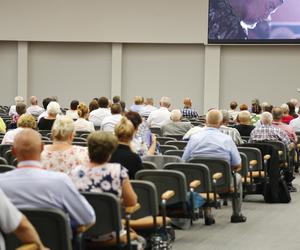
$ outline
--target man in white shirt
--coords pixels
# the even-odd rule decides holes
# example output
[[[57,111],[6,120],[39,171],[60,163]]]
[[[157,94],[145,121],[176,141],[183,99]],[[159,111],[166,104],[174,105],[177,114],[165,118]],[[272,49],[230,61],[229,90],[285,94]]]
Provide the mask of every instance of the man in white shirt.
[[[27,113],[32,115],[36,117],[37,117],[46,110],[38,105],[38,100],[36,96],[32,96],[30,97],[30,101],[31,105],[27,108]]]
[[[146,98],[145,105],[146,106],[143,106],[140,110],[140,115],[144,117],[148,117],[152,111],[157,110],[157,109],[154,105],[154,103],[153,98]]]
[[[158,128],[160,128],[165,124],[170,121],[171,112],[167,109],[171,106],[170,98],[165,96],[161,98],[160,103],[160,108],[151,112],[147,120],[149,127]]]
[[[95,110],[92,111],[89,116],[89,121],[93,122],[94,126],[101,126],[103,120],[106,116],[110,116],[111,114],[111,112],[109,108],[108,109],[109,103],[109,102],[108,98],[104,97],[100,97],[98,100],[99,108]]]
[[[120,121],[122,117],[121,113],[122,109],[120,104],[118,103],[114,103],[116,104],[112,104],[111,109],[111,113],[112,115],[104,117],[104,118],[101,125],[101,130],[108,132],[114,132],[115,125]]]

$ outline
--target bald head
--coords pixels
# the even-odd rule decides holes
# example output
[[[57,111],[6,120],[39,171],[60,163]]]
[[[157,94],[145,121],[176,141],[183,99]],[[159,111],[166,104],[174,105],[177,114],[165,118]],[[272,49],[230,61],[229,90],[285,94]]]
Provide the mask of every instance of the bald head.
[[[218,110],[212,109],[214,110],[211,110],[207,113],[206,118],[206,125],[209,127],[218,127],[216,128],[220,127],[221,124],[223,119],[222,114],[219,110]]]
[[[34,130],[29,128],[25,128],[17,134],[14,140],[13,147],[13,152],[19,162],[21,161],[30,160],[40,160],[40,155],[42,151],[43,147],[42,145],[41,136],[38,132]]]

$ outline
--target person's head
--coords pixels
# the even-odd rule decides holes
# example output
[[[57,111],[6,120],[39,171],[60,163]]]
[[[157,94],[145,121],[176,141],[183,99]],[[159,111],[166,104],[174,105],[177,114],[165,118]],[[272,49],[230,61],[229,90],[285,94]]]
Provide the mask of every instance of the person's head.
[[[228,111],[226,110],[221,110],[222,116],[223,117],[222,122],[223,125],[227,126],[230,120],[230,115]]]
[[[274,107],[272,111],[273,120],[275,121],[279,121],[281,120],[283,116],[283,112],[281,108],[279,107]]]
[[[153,98],[149,97],[147,98],[146,99],[145,104],[148,105],[154,106],[152,105],[154,105],[154,101]]]
[[[120,142],[126,143],[130,143],[130,142],[133,138],[135,131],[136,131],[134,126],[132,122],[125,117],[121,117],[123,118],[116,124],[114,132]]]
[[[171,111],[170,119],[174,122],[180,122],[181,120],[182,114],[180,110],[179,109],[175,109]]]
[[[120,114],[122,111],[121,105],[118,103],[114,103],[113,105],[112,103],[111,109],[111,113],[112,115],[116,114]]]
[[[271,113],[273,108],[273,105],[269,104],[265,106],[264,107],[262,111],[263,112],[267,112]]]
[[[51,133],[52,135],[52,139],[55,141],[62,141],[71,142],[73,138],[74,134],[74,122],[70,117],[66,116],[59,116],[55,121],[52,127]]]
[[[272,114],[268,112],[264,112],[261,114],[261,118],[260,119],[262,124],[265,125],[271,125],[273,120]]]
[[[77,112],[79,117],[82,118],[86,118],[89,113],[89,109],[86,104],[81,102],[77,107]]]
[[[251,115],[249,111],[244,110],[244,111],[239,112],[238,116],[238,120],[240,124],[249,125],[251,122]]]
[[[283,112],[283,115],[288,115],[289,113],[289,106],[285,103],[280,106]]]
[[[109,161],[112,154],[115,150],[117,148],[118,142],[117,138],[111,133],[107,132],[99,131],[95,131],[97,132],[93,132],[89,135],[87,139],[89,156],[91,162],[94,163],[101,164],[105,163]]]
[[[120,96],[114,96],[112,100],[114,105],[114,103],[120,103],[121,99]]]
[[[20,103],[24,103],[25,102],[23,97],[21,96],[17,96],[14,98],[15,102],[16,105]]]
[[[171,106],[171,102],[169,97],[164,96],[164,98],[163,96],[160,100],[160,106],[162,107],[169,108]]]
[[[60,106],[57,102],[54,101],[52,101],[48,104],[47,109],[47,114],[50,116],[56,117],[58,113],[59,115],[60,111],[61,113]]]
[[[100,108],[108,108],[109,104],[109,102],[108,98],[107,98],[103,96],[104,97],[100,97],[98,100],[98,103]]]
[[[122,111],[121,113],[124,114],[126,111],[126,103],[124,101],[120,101],[120,103]]]
[[[26,113],[26,104],[24,103],[18,103],[16,106],[16,111],[18,115],[21,115]]]
[[[230,104],[230,108],[231,110],[235,110],[238,106],[238,105],[236,101],[232,101]]]
[[[30,99],[30,104],[33,105],[37,105],[38,104],[38,100],[36,96],[31,96]]]
[[[298,104],[298,100],[294,98],[293,98],[289,101],[294,104],[294,105],[296,108]]]
[[[214,109],[213,109],[209,111],[208,112],[206,116],[206,126],[208,127],[212,127],[219,128],[222,122],[223,118],[221,111]]]
[[[89,104],[89,108],[90,112],[99,108],[98,100],[93,99]]]
[[[13,153],[16,157],[19,162],[21,161],[32,160],[40,160],[40,155],[43,149],[43,145],[41,139],[41,135],[36,131],[30,128],[26,128],[21,131],[15,136],[13,145],[12,150]]]
[[[144,98],[141,96],[135,96],[134,100],[134,104],[137,105],[142,105],[144,102]]]
[[[32,115],[28,114],[22,114],[19,118],[17,122],[17,127],[26,128],[36,129],[37,128],[37,124],[36,120]]]
[[[256,103],[254,103],[253,105],[252,103],[251,111],[252,109],[252,113],[259,114],[261,113],[261,109],[262,110],[260,105]]]
[[[185,98],[183,101],[184,107],[187,108],[191,108],[192,106],[192,102],[191,98]]]
[[[287,102],[287,104],[289,108],[289,114],[293,115],[294,113],[295,115],[295,105],[291,102]]]
[[[138,130],[139,125],[142,123],[142,119],[139,113],[138,112],[130,111],[126,113],[125,116],[127,119],[131,121],[136,131],[137,130]]]
[[[247,110],[248,110],[248,106],[246,104],[242,104],[240,106],[239,105],[240,111]]]
[[[77,100],[72,100],[70,104],[70,109],[74,111],[77,110],[77,106],[79,105],[79,101]]]
[[[45,98],[44,98],[42,102],[44,109],[46,110],[48,105],[51,101],[55,101],[51,98],[49,97]]]

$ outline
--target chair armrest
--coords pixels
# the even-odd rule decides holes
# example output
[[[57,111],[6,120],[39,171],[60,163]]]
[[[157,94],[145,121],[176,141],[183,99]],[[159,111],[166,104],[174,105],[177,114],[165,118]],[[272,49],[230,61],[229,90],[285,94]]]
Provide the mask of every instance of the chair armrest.
[[[288,145],[288,150],[289,152],[293,150],[294,148],[295,150],[295,145],[296,144],[292,143]]]
[[[189,187],[194,189],[200,186],[201,185],[201,181],[199,180],[195,180],[191,182],[189,186],[191,186]]]
[[[85,232],[96,223],[91,223],[93,224],[83,225],[79,226],[77,229],[77,234],[80,234]]]
[[[173,190],[169,190],[165,192],[161,195],[161,199],[164,200],[168,200],[175,195],[175,192]]]
[[[223,176],[223,174],[219,172],[218,172],[214,174],[213,174],[212,178],[216,180],[218,180],[222,178]]]
[[[268,155],[264,155],[263,159],[264,157],[264,160],[268,160],[272,157],[271,156],[267,154]],[[281,152],[283,153],[282,150]]]
[[[30,243],[32,244],[27,244],[23,245],[20,247],[16,248],[16,250],[39,250],[39,247],[34,243]]]
[[[278,153],[279,156],[282,156],[283,155],[283,151],[279,150]]]
[[[136,211],[140,209],[141,205],[138,203],[135,205],[130,207],[126,207],[125,210],[126,214],[132,214],[136,212]]]
[[[257,160],[251,160],[250,162],[249,160],[249,165],[253,166],[257,165]]]

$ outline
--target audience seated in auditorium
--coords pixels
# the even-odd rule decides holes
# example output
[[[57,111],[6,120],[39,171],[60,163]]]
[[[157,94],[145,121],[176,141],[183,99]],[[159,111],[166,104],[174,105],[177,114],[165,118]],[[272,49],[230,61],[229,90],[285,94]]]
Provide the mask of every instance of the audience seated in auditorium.
[[[38,122],[42,117],[46,117],[48,115],[47,111],[47,107],[50,102],[52,101],[56,101],[57,100],[53,97],[46,97],[45,100],[44,98],[42,102],[43,106],[43,107],[45,111],[41,113],[38,117]]]
[[[291,102],[287,102],[286,104],[288,105],[289,109],[289,116],[290,114],[293,118],[297,118],[298,116],[296,113],[295,109],[295,105]]]
[[[79,105],[79,101],[77,100],[72,100],[70,104],[70,109],[66,111],[66,116],[70,117],[71,119],[76,120],[78,119],[77,106]]]
[[[287,124],[291,123],[289,122],[295,118],[289,114],[289,106],[285,103],[281,105],[281,108],[283,112],[283,116],[281,120],[283,123]]]
[[[126,118],[130,120],[132,123],[135,129],[134,136],[132,142],[131,147],[133,151],[141,156],[148,155],[154,155],[156,150],[157,143],[156,142],[156,135],[152,134],[146,121],[141,117],[139,113],[131,111],[130,111],[125,114]]]
[[[148,117],[152,111],[156,110],[158,109],[154,106],[154,102],[153,98],[149,97],[147,99],[146,97],[145,105],[141,108],[139,112],[141,116],[146,117]]]
[[[51,130],[52,127],[58,115],[61,111],[60,109],[60,105],[56,102],[54,101],[52,101],[48,104],[47,109],[47,116],[43,117],[42,116],[38,122],[38,126],[39,130]]]
[[[9,129],[13,129],[17,128],[17,122],[20,116],[26,113],[26,104],[22,103],[18,103],[16,106],[16,113],[18,113],[13,115],[11,124],[8,127],[8,131]]]
[[[25,103],[24,98],[21,96],[17,96],[13,99],[15,100],[15,105],[12,105],[9,110],[9,116],[13,117],[13,115],[17,115],[16,109],[16,105],[20,103]]]
[[[196,118],[198,117],[198,113],[193,109],[192,108],[192,102],[191,98],[185,98],[183,101],[184,106],[183,109],[181,109],[182,116],[185,118],[189,118],[188,119],[192,118]]]
[[[100,97],[98,101],[99,108],[90,112],[89,119],[94,125],[95,126],[101,126],[102,122],[102,121],[106,116],[110,116],[111,114],[111,112],[109,108],[109,102],[108,98],[104,97]]]
[[[114,129],[116,125],[121,119],[122,117],[121,113],[122,109],[120,104],[118,103],[113,103],[110,109],[111,111],[111,115],[109,116],[104,117],[101,124],[101,130],[108,132],[114,132]]]
[[[230,136],[237,145],[243,143],[243,140],[242,140],[240,135],[237,129],[230,127],[228,127],[229,122],[230,118],[229,114],[227,110],[221,110],[222,116],[223,117],[222,124],[219,129],[220,129],[221,132]]]
[[[241,136],[250,136],[251,131],[256,127],[252,125],[251,124],[251,115],[249,111],[242,111],[238,113],[237,120],[238,124],[233,127],[238,130]]]
[[[40,115],[46,110],[38,105],[38,100],[36,96],[31,96],[30,99],[30,104],[31,104],[27,109],[27,113],[28,113],[34,116],[35,117],[39,117],[39,115]]]
[[[283,116],[283,112],[281,108],[279,107],[274,107],[272,111],[273,120],[272,125],[281,129],[286,132],[288,136],[291,141],[292,142],[296,143],[297,141],[297,137],[295,132],[292,126],[286,124],[281,122],[281,120]]]
[[[170,98],[165,96],[161,98],[160,103],[160,108],[151,112],[147,120],[148,124],[150,128],[159,128],[161,127],[168,122],[169,122],[171,113],[170,112],[169,110],[168,110],[171,105]]]
[[[89,110],[85,103],[79,103],[79,105],[77,107],[78,118],[74,123],[74,130],[77,131],[85,131],[90,132],[95,131],[95,129],[93,123],[87,120],[87,119],[89,115]]]
[[[98,99],[96,100],[97,99],[93,99],[89,104],[89,111],[91,112],[98,109],[99,108]]]
[[[77,165],[84,164],[89,161],[87,148],[82,146],[72,145],[72,143],[74,136],[74,121],[70,118],[66,116],[59,116],[54,123],[52,129],[52,135],[53,145],[46,145],[41,155],[41,162],[43,167],[48,170],[69,173],[69,171]]]
[[[36,129],[37,125],[35,118],[31,115],[27,114],[24,114],[19,117],[17,124],[17,128],[12,130],[9,130],[4,136],[1,144],[13,144],[14,140],[16,135],[26,128]]]
[[[199,133],[193,135],[190,139],[183,154],[182,159],[187,161],[193,158],[202,156],[209,157],[226,160],[231,166],[233,170],[241,170],[241,159],[237,148],[231,137],[222,133],[219,129],[222,123],[223,118],[221,112],[217,110],[210,110],[206,116],[206,127]],[[240,196],[238,197],[234,197],[232,201],[236,204],[233,206],[233,213],[231,217],[231,222],[246,222],[246,217],[241,214],[241,210],[242,196],[243,192],[242,189],[241,176],[238,174],[236,174],[237,182],[237,186]]]
[[[144,106],[144,98],[141,96],[135,96],[134,100],[134,104],[130,106],[132,107],[129,108],[130,111],[136,112],[140,112],[140,111]]]
[[[130,179],[134,179],[136,172],[142,169],[142,162],[140,156],[132,151],[131,147],[131,143],[133,139],[135,131],[135,129],[131,121],[130,121],[125,117],[123,117],[120,122],[116,125],[115,130],[115,134],[118,139],[118,144],[117,148],[113,153],[110,162],[115,163],[119,163],[123,166],[128,170],[128,174]]]
[[[230,116],[230,120],[233,121],[235,121],[237,116],[239,113],[237,110],[238,104],[236,101],[232,101],[230,104],[230,110],[228,110]]]
[[[182,115],[181,111],[179,109],[175,109],[171,111],[170,120],[170,121],[161,127],[161,132],[163,136],[174,135],[183,135],[193,127],[193,125],[189,122],[183,122],[181,121]]]
[[[5,243],[3,237],[2,232],[6,234],[14,233],[17,237],[22,243],[35,243],[39,250],[44,250],[48,249],[44,247],[35,229],[25,216],[16,208],[6,196],[0,188],[0,249],[5,250]]]
[[[40,162],[40,155],[43,148],[40,135],[38,132],[31,129],[23,129],[16,137],[12,149],[19,163],[16,169],[2,174],[0,174],[0,186],[7,196],[17,208],[57,208],[63,210],[69,217],[73,230],[82,225],[89,225],[95,223],[95,214],[93,209],[83,196],[79,194],[71,180],[66,174],[48,171],[43,168]]]

